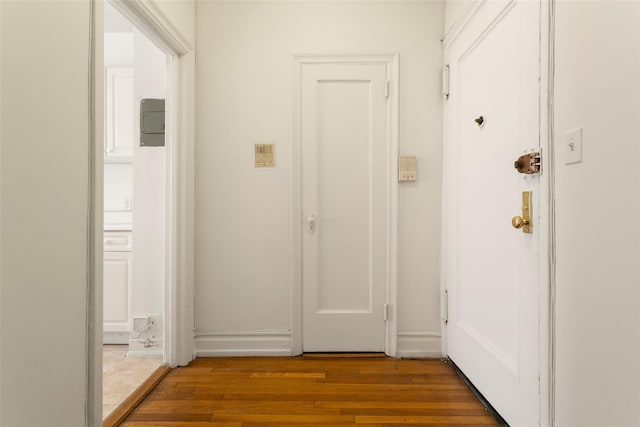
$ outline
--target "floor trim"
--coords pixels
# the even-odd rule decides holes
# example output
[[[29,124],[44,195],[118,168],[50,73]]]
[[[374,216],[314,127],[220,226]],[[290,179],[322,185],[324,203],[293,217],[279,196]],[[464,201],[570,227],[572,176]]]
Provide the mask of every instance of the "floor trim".
[[[172,369],[167,366],[160,366],[152,373],[150,377],[146,380],[111,413],[103,420],[102,427],[118,427],[126,418],[154,389],[160,382]]]
[[[462,379],[465,384],[473,393],[479,400],[485,408],[495,419],[501,427],[509,427],[509,425],[504,419],[490,403],[486,399],[481,393],[466,376],[455,363],[452,359],[448,358],[444,361],[454,368],[459,377]]]

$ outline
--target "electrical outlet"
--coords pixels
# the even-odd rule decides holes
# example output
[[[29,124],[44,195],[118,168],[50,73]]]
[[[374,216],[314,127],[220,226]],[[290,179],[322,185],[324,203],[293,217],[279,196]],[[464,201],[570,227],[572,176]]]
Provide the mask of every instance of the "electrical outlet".
[[[160,329],[161,316],[157,313],[149,313],[149,318],[151,323],[150,330],[153,331],[159,331]]]
[[[161,315],[157,313],[149,313],[149,318],[151,323],[150,326],[149,331],[150,335],[150,339],[154,340],[158,339],[160,334],[161,334]]]

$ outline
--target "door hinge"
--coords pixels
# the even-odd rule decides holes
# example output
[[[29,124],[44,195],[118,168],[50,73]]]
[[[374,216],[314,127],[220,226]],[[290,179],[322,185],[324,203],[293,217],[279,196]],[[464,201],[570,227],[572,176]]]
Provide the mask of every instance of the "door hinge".
[[[383,317],[384,321],[388,321],[389,317],[389,304],[384,304],[383,311]]]
[[[445,289],[443,292],[443,299],[442,316],[442,320],[446,325],[448,322],[448,291]]]
[[[450,79],[449,65],[446,65],[442,70],[442,95],[446,98],[444,99],[448,99],[449,95]]]
[[[390,82],[391,81],[387,80],[385,86],[385,99],[388,99],[390,95]]]
[[[526,174],[531,174],[540,173],[542,168],[542,163],[541,150],[537,150],[520,156],[514,163],[514,167],[519,173]]]

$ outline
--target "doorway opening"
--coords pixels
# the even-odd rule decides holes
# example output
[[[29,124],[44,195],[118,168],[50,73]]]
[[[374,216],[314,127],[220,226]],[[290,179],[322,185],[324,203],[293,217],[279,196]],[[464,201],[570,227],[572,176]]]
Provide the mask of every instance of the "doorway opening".
[[[172,58],[160,49],[109,2],[104,4],[104,137],[103,188],[104,195],[103,284],[103,358],[102,419],[106,418],[158,368],[168,362],[164,356],[166,328],[169,313],[165,310],[168,281],[166,275],[169,259],[167,250],[169,234],[167,216],[168,195],[167,165],[169,153],[165,136],[165,101],[168,97],[167,77]]]

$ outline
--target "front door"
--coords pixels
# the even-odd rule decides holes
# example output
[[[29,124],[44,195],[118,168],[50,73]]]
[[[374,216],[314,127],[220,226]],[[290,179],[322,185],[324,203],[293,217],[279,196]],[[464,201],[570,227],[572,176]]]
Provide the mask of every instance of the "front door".
[[[383,63],[318,63],[302,64],[301,95],[303,262],[303,352],[323,351],[378,352],[385,350],[385,330],[384,307],[386,299],[387,267],[387,211],[388,177],[387,65]]]
[[[449,295],[449,310],[447,330],[449,356],[509,424],[515,426],[539,426],[539,285],[540,179],[538,174],[524,175],[514,169],[514,161],[526,151],[540,150],[539,102],[540,92],[540,2],[522,1],[484,2],[445,53],[450,70],[450,94],[445,103],[445,118],[446,205],[446,279]],[[532,192],[532,234],[512,227],[512,216],[522,216],[522,195],[523,191]]]

